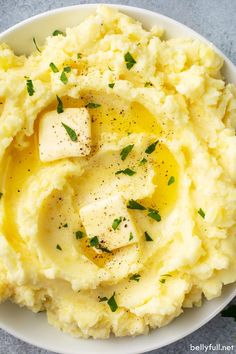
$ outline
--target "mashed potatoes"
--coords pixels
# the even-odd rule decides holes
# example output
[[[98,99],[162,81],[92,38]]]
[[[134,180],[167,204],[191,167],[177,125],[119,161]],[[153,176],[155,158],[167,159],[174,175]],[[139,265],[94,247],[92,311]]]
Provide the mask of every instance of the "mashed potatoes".
[[[57,31],[29,57],[17,57],[5,43],[0,45],[0,197],[0,300],[8,299],[35,312],[46,311],[50,323],[73,336],[107,338],[112,332],[117,336],[145,334],[149,329],[165,325],[182,312],[185,307],[200,306],[203,297],[210,299],[221,295],[222,285],[236,281],[236,163],[236,90],[234,86],[223,81],[220,72],[223,62],[213,49],[196,40],[182,39],[161,40],[162,32],[157,26],[146,32],[138,22],[112,9],[100,5],[96,12],[77,27],[66,30],[66,35]]]

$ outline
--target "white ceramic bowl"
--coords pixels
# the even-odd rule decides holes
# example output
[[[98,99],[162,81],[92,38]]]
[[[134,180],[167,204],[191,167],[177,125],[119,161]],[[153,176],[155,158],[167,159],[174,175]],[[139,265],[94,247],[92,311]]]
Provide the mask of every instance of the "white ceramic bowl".
[[[73,354],[128,354],[141,353],[162,347],[175,341],[191,333],[202,326],[211,319],[229,303],[236,294],[236,284],[232,284],[224,287],[221,297],[211,301],[205,301],[202,307],[185,310],[183,314],[167,326],[160,329],[154,330],[147,336],[140,336],[133,338],[128,337],[124,338],[111,338],[108,340],[90,340],[77,339],[64,334],[48,324],[46,318],[45,314],[35,314],[25,309],[19,307],[8,302],[0,305],[0,327],[17,337],[27,342],[42,348],[54,351],[58,353]],[[78,24],[94,11],[97,5],[89,4],[62,8],[38,15],[20,23],[12,27],[0,35],[0,41],[6,42],[14,49],[17,54],[28,54],[35,49],[31,38],[35,35],[38,43],[43,43],[46,36],[50,35],[55,29],[63,29],[74,26]],[[149,28],[156,23],[163,26],[166,31],[167,37],[188,37],[197,38],[209,44],[209,42],[191,29],[169,18],[147,10],[138,8],[120,5],[113,5],[125,13],[133,17],[143,23],[144,27]],[[219,54],[224,57],[225,61],[223,72],[227,81],[232,82],[236,85],[236,69],[232,63],[217,49],[216,50]]]

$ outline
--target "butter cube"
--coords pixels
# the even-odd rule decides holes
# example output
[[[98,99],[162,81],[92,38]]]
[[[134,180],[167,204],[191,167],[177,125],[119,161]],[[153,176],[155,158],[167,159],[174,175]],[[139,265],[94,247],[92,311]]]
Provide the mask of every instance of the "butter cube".
[[[93,203],[85,206],[80,209],[80,216],[88,237],[93,238],[91,237],[97,236],[99,241],[99,246],[107,248],[108,250],[112,250],[130,245],[138,241],[138,232],[134,221],[126,205],[125,201],[121,195],[116,195]]]
[[[69,157],[85,156],[90,154],[91,146],[91,123],[89,114],[86,108],[65,108],[63,113],[58,114],[57,111],[46,112],[40,120],[39,129],[39,149],[40,161],[47,162]],[[74,131],[74,140],[65,128],[65,125]]]

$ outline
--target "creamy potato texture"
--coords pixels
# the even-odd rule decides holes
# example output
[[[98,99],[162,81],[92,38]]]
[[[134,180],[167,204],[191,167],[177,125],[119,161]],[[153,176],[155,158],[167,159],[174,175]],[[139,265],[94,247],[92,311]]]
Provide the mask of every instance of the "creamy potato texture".
[[[182,312],[185,307],[199,306],[205,296],[208,300],[221,295],[222,285],[236,281],[236,163],[236,88],[231,84],[226,84],[220,72],[223,62],[211,47],[196,40],[179,38],[164,40],[162,30],[154,26],[149,32],[138,22],[115,10],[100,5],[96,12],[76,27],[48,37],[44,45],[37,43],[39,49],[28,57],[15,55],[6,44],[0,45],[0,251],[0,299],[4,301],[8,299],[35,312],[46,311],[49,323],[75,336],[105,338],[113,333],[117,336],[145,334],[149,329],[165,325]]]

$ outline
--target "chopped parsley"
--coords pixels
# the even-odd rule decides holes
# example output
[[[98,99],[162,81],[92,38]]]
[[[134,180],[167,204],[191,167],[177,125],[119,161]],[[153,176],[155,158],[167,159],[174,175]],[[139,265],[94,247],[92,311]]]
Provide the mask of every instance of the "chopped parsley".
[[[130,232],[129,240],[130,242],[133,238],[133,234],[134,233]]]
[[[77,59],[81,59],[82,58],[82,54],[80,53],[77,54]]]
[[[83,238],[84,237],[84,233],[81,231],[76,231],[75,234],[76,239],[78,240]]]
[[[54,33],[53,31],[52,36],[56,36],[60,35],[65,36],[65,33],[59,30],[54,30]]]
[[[131,209],[142,210],[146,210],[146,208],[136,201],[132,199],[130,200],[129,201],[127,207],[127,208]]]
[[[121,160],[122,160],[124,161],[128,155],[132,150],[134,146],[135,145],[129,145],[125,147],[121,150],[120,154],[121,158]]]
[[[161,217],[158,211],[154,209],[149,209],[149,211],[148,216],[155,220],[155,221],[159,222],[161,221]]]
[[[146,158],[142,158],[144,159],[140,160],[139,165],[145,165],[143,164],[147,163],[147,159]]]
[[[71,67],[69,66],[65,67],[64,67],[63,71],[64,69],[64,72],[68,73],[71,72]]]
[[[112,312],[115,312],[117,310],[118,306],[115,299],[115,292],[112,296],[107,302]]]
[[[56,66],[52,61],[49,65],[52,71],[55,73],[59,72],[58,68]]]
[[[104,252],[108,253],[112,253],[112,251],[107,248],[102,246],[99,244],[97,248],[96,246],[96,248]]]
[[[77,136],[76,132],[70,127],[65,124],[63,122],[61,123],[62,125],[65,129],[70,138],[73,142],[76,142],[78,137]]]
[[[60,76],[60,80],[64,83],[62,84],[67,84],[68,83],[68,79],[66,74],[64,70],[63,70]]]
[[[60,96],[56,96],[57,98],[58,103],[57,108],[57,113],[59,114],[64,112],[63,103],[59,97]]]
[[[129,52],[127,52],[124,56],[125,61],[127,69],[130,70],[134,65],[135,63],[136,65],[136,61],[135,60]]]
[[[114,220],[112,224],[113,231],[114,230],[116,230],[119,226],[122,221],[122,217],[121,217],[114,219]]]
[[[4,193],[0,192],[0,200],[2,198],[3,194]]]
[[[225,309],[222,311],[221,312],[221,316],[226,317],[230,317],[234,318],[234,321],[236,321],[236,306],[235,304],[231,304],[233,305],[230,305]]]
[[[115,84],[116,83],[110,83],[107,85],[111,88],[114,88]]]
[[[99,302],[103,302],[108,300],[108,298],[106,297],[102,297],[98,296],[99,300]]]
[[[120,170],[115,173],[116,175],[123,174],[130,176],[133,176],[136,172],[128,168],[127,168],[123,170]]]
[[[137,274],[132,275],[130,278],[130,280],[133,280],[139,282],[141,275],[136,273]]]
[[[147,87],[152,87],[154,85],[150,82],[145,82],[144,86]]]
[[[101,105],[97,103],[90,102],[84,107],[88,108],[93,109],[100,107]]]
[[[145,231],[144,235],[145,233],[145,237],[146,241],[153,241],[153,240],[149,234],[147,234],[149,233]]]
[[[62,250],[62,249],[60,245],[58,244],[57,243],[56,249],[60,250],[61,252]]]
[[[157,139],[157,141],[153,143],[146,148],[145,153],[150,154],[155,151],[156,147],[156,145],[157,145],[159,141]]]
[[[66,222],[63,226],[62,224],[62,227],[67,228],[68,226],[68,224]]]
[[[33,95],[35,92],[32,80],[28,79],[26,81],[26,85],[29,96],[33,96]]]
[[[166,280],[167,279],[160,279],[160,281],[159,279],[160,283],[164,284]]]
[[[41,53],[41,51],[38,46],[36,42],[35,36],[34,38],[33,36],[33,42],[35,46],[37,51]]]
[[[99,245],[99,240],[97,236],[93,236],[95,237],[90,238],[89,243],[91,247],[98,247]]]
[[[168,185],[170,185],[174,183],[175,181],[175,177],[173,176],[171,176],[168,181]]]
[[[205,216],[205,213],[201,207],[198,211],[198,213],[204,220]]]

